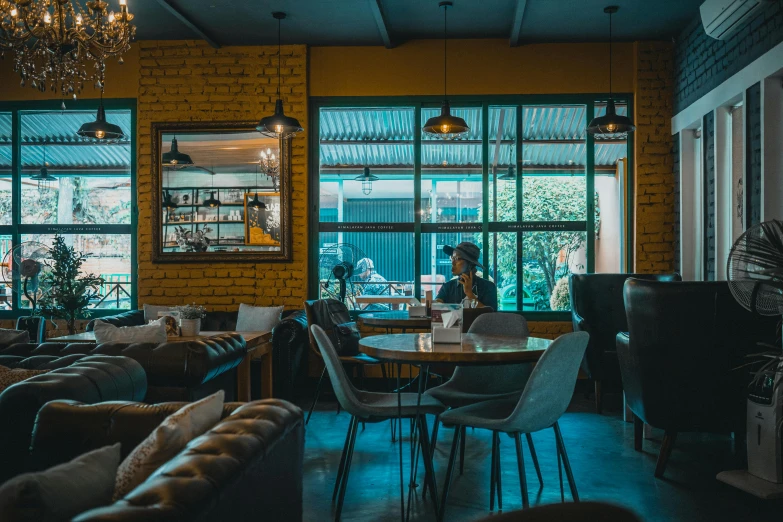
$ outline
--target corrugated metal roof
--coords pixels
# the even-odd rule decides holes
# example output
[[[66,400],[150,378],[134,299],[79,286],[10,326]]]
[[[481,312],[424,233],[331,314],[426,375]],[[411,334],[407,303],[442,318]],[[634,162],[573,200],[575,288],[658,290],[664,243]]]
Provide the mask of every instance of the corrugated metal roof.
[[[79,143],[95,141],[79,137],[75,132],[85,123],[95,121],[96,111],[48,111],[46,112],[23,112],[21,119],[21,135],[23,142],[72,143]],[[107,122],[119,125],[126,137],[121,141],[130,143],[130,122],[131,116],[129,111],[106,111]]]

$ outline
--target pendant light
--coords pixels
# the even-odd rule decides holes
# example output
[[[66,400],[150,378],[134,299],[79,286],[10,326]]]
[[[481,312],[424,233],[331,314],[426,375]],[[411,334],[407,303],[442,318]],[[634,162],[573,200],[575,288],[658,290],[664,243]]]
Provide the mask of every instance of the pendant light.
[[[43,165],[38,174],[31,176],[31,180],[37,181],[37,187],[40,192],[48,192],[56,178],[48,173],[46,158],[46,145],[44,141],[43,150]]]
[[[612,15],[620,9],[616,6],[608,6],[603,11],[609,15],[609,97],[606,108],[606,112],[604,116],[595,117],[589,124],[586,131],[597,138],[621,140],[627,138],[628,134],[634,131],[635,127],[629,117],[617,115],[616,110],[615,103],[612,96]]]
[[[162,161],[163,165],[174,167],[194,165],[194,163],[189,155],[181,152],[178,149],[178,143],[176,137],[172,138],[171,151],[162,154]]]
[[[370,138],[365,138],[365,164],[363,173],[355,178],[353,179],[356,181],[361,181],[362,185],[362,192],[366,195],[371,194],[372,190],[372,182],[380,179],[376,176],[371,174],[369,164],[369,159],[367,150]]]
[[[203,204],[204,207],[213,208],[219,207],[221,205],[221,201],[215,197],[216,190],[212,190],[210,193],[210,198],[206,199]],[[213,166],[210,172],[211,177],[212,175],[212,189],[214,189],[214,177],[216,173]]]
[[[258,183],[257,179],[258,175],[258,171],[259,169],[257,164],[256,168],[255,179],[255,190],[254,199],[247,204],[248,207],[253,209],[257,211],[264,210],[266,209],[266,205],[258,199]]]
[[[100,103],[97,113],[96,120],[92,122],[84,123],[77,132],[80,137],[89,138],[103,141],[108,140],[118,140],[125,137],[121,128],[117,125],[107,122],[102,100],[103,98],[103,87],[101,83]]]
[[[278,79],[277,96],[274,115],[262,118],[256,129],[265,136],[278,139],[285,139],[294,137],[296,134],[304,130],[297,119],[284,114],[283,102],[280,97],[281,75],[281,21],[286,18],[285,12],[275,12],[271,14],[278,22]]]
[[[175,211],[179,206],[174,202],[172,196],[167,188],[164,192],[164,198],[162,204],[163,209],[170,213]],[[169,169],[165,167],[166,175],[166,180],[167,186],[170,185],[169,180]]]
[[[507,172],[498,176],[498,180],[509,181],[516,181],[516,175],[514,166],[513,161],[513,143],[510,147],[509,164]]]
[[[443,1],[439,3],[439,7],[443,7],[444,11],[444,99],[441,109],[441,114],[428,119],[423,129],[424,133],[429,134],[437,138],[444,139],[450,139],[458,137],[468,132],[470,129],[464,119],[451,115],[450,105],[447,96],[447,13],[447,9],[453,6],[453,2],[449,1]]]

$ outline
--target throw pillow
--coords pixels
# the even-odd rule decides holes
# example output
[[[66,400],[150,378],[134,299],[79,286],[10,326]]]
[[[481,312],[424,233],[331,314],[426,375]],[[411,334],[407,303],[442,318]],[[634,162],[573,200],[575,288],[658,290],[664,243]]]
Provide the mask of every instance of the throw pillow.
[[[237,320],[236,331],[241,332],[269,332],[280,323],[283,306],[275,307],[257,307],[244,304],[240,304]]]
[[[215,425],[221,418],[225,393],[221,390],[195,403],[190,403],[168,417],[122,461],[117,471],[116,483],[113,500],[121,498],[147,479],[150,475],[180,452],[190,441],[204,433]]]
[[[51,522],[68,520],[90,509],[108,505],[111,501],[117,469],[120,459],[120,444],[116,443],[84,454],[67,463],[61,464],[44,471],[22,474],[4,483],[0,488],[0,520],[23,522]]]
[[[12,369],[4,366],[0,366],[0,392],[4,391],[4,389],[12,385],[25,380],[33,376],[49,372],[50,370],[19,369]]]
[[[166,312],[171,311],[172,307],[165,305],[159,305],[143,304],[144,319],[146,323],[152,320],[158,320],[158,312]]]
[[[107,342],[126,342],[130,343],[151,342],[162,343],[167,341],[166,326],[166,318],[164,317],[145,325],[122,327],[118,327],[102,321],[96,320],[94,324],[94,333],[97,345]]]
[[[29,332],[25,330],[5,329],[0,329],[0,346],[8,346],[12,344],[21,343],[29,343],[30,341]]]

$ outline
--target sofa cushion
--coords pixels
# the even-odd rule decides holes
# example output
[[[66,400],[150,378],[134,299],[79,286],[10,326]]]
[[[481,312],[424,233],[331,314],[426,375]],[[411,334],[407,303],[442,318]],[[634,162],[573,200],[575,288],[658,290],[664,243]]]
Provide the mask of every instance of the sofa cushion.
[[[187,405],[168,417],[140,444],[129,454],[119,467],[114,494],[114,500],[121,498],[148,478],[152,473],[182,450],[190,441],[204,433],[219,421],[223,410],[224,394],[222,390],[199,401]]]
[[[36,369],[14,369],[4,366],[0,366],[0,392],[6,389],[5,388],[34,376],[51,371],[48,369],[44,369],[40,370]]]
[[[270,332],[280,323],[283,306],[273,307],[258,307],[242,303],[239,307],[236,330],[240,332]]]
[[[101,344],[107,342],[130,342],[134,343],[149,342],[153,342],[162,343],[167,341],[165,318],[160,318],[159,320],[153,321],[149,324],[137,326],[118,327],[102,321],[96,321],[94,328],[96,343]]]
[[[9,346],[13,344],[20,343],[30,343],[30,337],[29,332],[25,330],[5,329],[0,329],[0,346]]]
[[[42,522],[68,520],[86,510],[110,504],[114,488],[116,472],[120,459],[120,443],[83,454],[71,461],[40,472],[22,474],[8,481],[0,487],[0,520]]]

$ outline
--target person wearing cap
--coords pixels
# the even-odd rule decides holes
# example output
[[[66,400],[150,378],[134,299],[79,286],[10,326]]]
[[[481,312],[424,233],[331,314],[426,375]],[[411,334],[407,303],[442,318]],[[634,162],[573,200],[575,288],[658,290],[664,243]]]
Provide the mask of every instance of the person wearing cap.
[[[369,258],[364,257],[358,261],[355,268],[355,272],[361,280],[366,283],[362,287],[362,295],[391,295],[390,289],[386,279],[375,271],[373,261]],[[389,305],[382,303],[373,303],[365,308],[365,310],[389,310]]]
[[[443,252],[451,258],[452,275],[458,276],[442,285],[435,301],[437,302],[457,304],[462,302],[465,298],[478,300],[477,307],[490,307],[496,310],[498,305],[497,288],[494,283],[483,278],[477,274],[477,267],[485,268],[479,261],[480,250],[478,246],[470,242],[463,242],[454,247],[447,245],[443,247]]]

